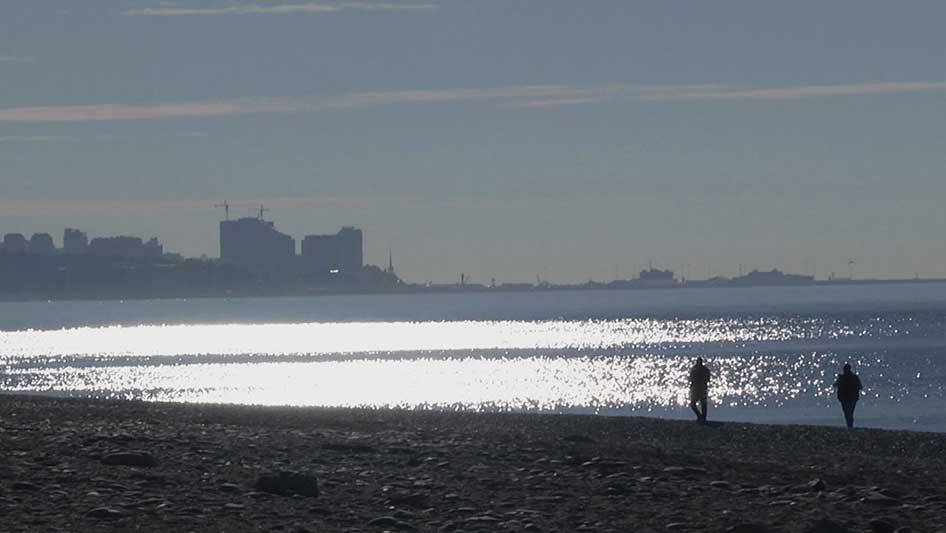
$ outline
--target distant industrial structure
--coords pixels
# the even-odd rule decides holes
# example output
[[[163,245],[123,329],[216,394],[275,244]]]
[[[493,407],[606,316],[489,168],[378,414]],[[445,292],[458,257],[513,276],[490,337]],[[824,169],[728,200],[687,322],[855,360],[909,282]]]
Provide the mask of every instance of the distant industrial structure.
[[[638,283],[641,287],[648,288],[654,288],[671,287],[676,284],[673,271],[669,270],[662,270],[656,269],[651,266],[646,270],[642,270],[639,275]]]
[[[757,285],[800,285],[813,284],[815,280],[814,276],[809,275],[791,274],[787,274],[777,269],[772,269],[768,271],[754,270],[742,276],[729,280],[729,284],[734,285],[746,285],[750,286]]]

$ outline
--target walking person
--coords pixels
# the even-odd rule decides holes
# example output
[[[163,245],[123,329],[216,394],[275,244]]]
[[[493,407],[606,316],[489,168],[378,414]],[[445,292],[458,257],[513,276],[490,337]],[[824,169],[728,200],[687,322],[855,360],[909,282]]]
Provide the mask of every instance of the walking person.
[[[841,404],[845,419],[848,428],[853,428],[853,417],[856,404],[859,399],[860,393],[863,388],[861,381],[858,376],[852,372],[850,364],[845,364],[843,368],[843,372],[837,376],[834,386],[837,391],[837,396]]]
[[[711,375],[710,370],[704,365],[701,357],[698,357],[694,366],[690,369],[689,378],[689,383],[690,407],[696,415],[698,423],[704,423],[707,421],[708,399],[708,386]]]

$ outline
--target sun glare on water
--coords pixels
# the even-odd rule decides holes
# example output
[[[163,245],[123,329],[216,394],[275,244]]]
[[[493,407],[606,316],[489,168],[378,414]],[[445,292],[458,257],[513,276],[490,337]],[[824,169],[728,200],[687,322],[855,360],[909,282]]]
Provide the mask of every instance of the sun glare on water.
[[[847,338],[854,333],[818,320],[676,320],[626,319],[619,320],[539,321],[380,322],[281,324],[163,325],[0,332],[4,390],[169,401],[338,406],[386,406],[483,410],[559,410],[563,409],[644,411],[687,403],[686,372],[694,357],[710,346],[716,353],[712,358],[714,396],[730,405],[777,405],[800,395],[827,397],[825,369],[837,364],[831,352],[810,349],[788,357],[753,351],[755,343]]]

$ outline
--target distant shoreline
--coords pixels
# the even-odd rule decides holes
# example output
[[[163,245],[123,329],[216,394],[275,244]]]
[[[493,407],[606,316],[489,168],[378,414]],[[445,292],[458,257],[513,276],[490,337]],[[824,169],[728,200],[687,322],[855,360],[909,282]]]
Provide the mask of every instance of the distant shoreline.
[[[946,283],[946,278],[902,278],[898,279],[854,279],[817,280],[809,283],[788,283],[756,284],[715,282],[711,280],[698,280],[662,286],[642,286],[633,284],[629,281],[604,283],[519,285],[513,286],[456,285],[442,284],[438,285],[406,284],[397,287],[381,288],[338,287],[332,288],[280,287],[262,287],[213,291],[168,291],[150,292],[134,291],[122,292],[117,290],[79,291],[66,295],[60,293],[36,291],[0,291],[0,302],[73,301],[102,301],[198,298],[308,297],[347,295],[447,294],[466,293],[527,293],[569,291],[642,291],[692,289],[734,289],[768,287],[866,286],[871,285],[900,285]]]

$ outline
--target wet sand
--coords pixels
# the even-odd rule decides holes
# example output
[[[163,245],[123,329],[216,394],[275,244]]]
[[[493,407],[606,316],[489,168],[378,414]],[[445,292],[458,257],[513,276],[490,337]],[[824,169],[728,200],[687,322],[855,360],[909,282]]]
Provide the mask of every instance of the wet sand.
[[[439,531],[601,531],[909,531],[946,531],[946,435],[895,431],[727,423],[702,426],[693,422],[585,416],[209,406],[0,396],[0,531]]]

